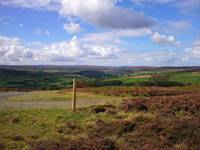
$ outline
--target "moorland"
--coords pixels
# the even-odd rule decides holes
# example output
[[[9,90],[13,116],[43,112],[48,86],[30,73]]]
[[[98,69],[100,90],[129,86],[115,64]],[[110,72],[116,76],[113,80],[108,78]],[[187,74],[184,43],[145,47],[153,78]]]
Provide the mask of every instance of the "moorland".
[[[16,149],[53,150],[57,149],[76,150],[147,150],[151,149],[172,150],[199,150],[200,144],[200,67],[113,67],[81,66],[0,66],[0,149]],[[72,78],[77,78],[77,107],[76,111],[71,111],[72,87]]]

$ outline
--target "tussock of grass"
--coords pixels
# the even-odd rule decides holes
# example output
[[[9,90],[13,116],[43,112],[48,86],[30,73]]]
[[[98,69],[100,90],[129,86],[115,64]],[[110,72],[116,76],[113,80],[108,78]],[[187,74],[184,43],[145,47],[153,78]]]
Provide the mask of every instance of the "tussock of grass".
[[[2,111],[0,112],[1,116],[0,125],[0,141],[4,141],[4,144],[8,146],[6,147],[11,147],[15,145],[16,145],[16,149],[20,149],[20,145],[26,145],[26,142],[30,140],[39,139],[47,139],[55,137],[60,137],[59,133],[55,130],[55,127],[63,124],[67,122],[71,122],[76,121],[82,122],[89,114],[88,113],[83,111],[73,112],[62,109],[32,109],[34,110],[14,111]],[[20,139],[21,140],[16,140],[16,139]]]

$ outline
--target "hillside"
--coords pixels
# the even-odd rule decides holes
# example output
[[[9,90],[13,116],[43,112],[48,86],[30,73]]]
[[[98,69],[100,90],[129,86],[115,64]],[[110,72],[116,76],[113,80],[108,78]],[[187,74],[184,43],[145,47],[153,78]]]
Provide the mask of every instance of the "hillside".
[[[72,86],[72,78],[77,78],[81,82],[81,86],[109,86],[116,85],[125,86],[138,85],[143,86],[154,85],[151,81],[151,76],[157,74],[161,74],[166,75],[170,77],[170,81],[165,81],[164,86],[168,85],[171,86],[181,85],[196,84],[200,83],[199,79],[200,73],[199,75],[200,69],[199,67],[116,67],[94,66],[0,66],[0,89],[3,90],[51,90],[68,88]],[[155,84],[157,86],[159,84]]]
[[[39,94],[35,93],[23,95],[14,95],[5,99],[8,102],[15,107],[3,109],[3,111],[0,106],[0,149],[31,149],[38,150],[45,149],[52,150],[56,149],[77,150],[116,150],[120,149],[125,150],[142,150],[157,149],[164,150],[168,149],[175,150],[186,150],[190,149],[195,150],[199,149],[200,122],[199,117],[200,113],[200,101],[199,96],[200,86],[192,86],[188,87],[173,87],[168,88],[154,87],[109,87],[78,89],[78,93],[81,94],[78,98],[78,102],[83,102],[84,97],[91,100],[98,99],[101,104],[96,103],[96,105],[79,108],[74,112],[67,108],[67,103],[62,103],[69,100],[63,95],[70,95],[71,88],[67,91],[57,91],[48,93],[44,92]],[[44,107],[41,102],[46,102],[47,106],[52,96],[51,102],[56,102],[57,106]],[[33,107],[28,106],[24,107],[24,102],[31,103]],[[40,107],[34,105],[40,101]],[[101,98],[110,100],[108,101],[102,101]],[[19,103],[18,107],[15,106]],[[60,103],[62,106],[57,105]]]

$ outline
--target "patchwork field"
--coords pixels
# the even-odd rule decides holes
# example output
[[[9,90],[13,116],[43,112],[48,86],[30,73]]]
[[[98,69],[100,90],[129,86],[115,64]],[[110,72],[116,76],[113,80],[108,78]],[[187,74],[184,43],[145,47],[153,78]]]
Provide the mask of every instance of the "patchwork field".
[[[197,72],[160,72],[162,73],[156,72],[142,72],[144,73],[140,75],[136,74],[132,74],[127,76],[123,76],[106,80],[104,81],[114,81],[118,80],[125,84],[135,84],[145,82],[147,82],[153,77],[151,76],[157,74],[164,75],[168,76],[169,79],[167,80],[185,84],[200,84],[200,73],[199,71]]]

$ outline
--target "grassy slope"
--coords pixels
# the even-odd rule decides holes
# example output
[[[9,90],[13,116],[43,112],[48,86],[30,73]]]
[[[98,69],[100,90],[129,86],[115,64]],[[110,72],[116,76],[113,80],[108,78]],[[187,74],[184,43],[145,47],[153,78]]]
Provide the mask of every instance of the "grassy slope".
[[[148,118],[155,118],[154,113],[149,113],[135,112],[134,114],[128,113],[120,112],[116,115],[112,115],[104,113],[97,114],[91,111],[93,108],[89,108],[82,110],[78,110],[77,112],[73,112],[62,109],[36,109],[20,111],[21,110],[9,111],[0,111],[0,139],[6,148],[7,149],[29,149],[28,142],[33,141],[39,140],[62,139],[77,139],[81,137],[85,137],[88,133],[88,129],[87,126],[93,126],[98,120],[102,120],[108,122],[117,121],[119,116],[119,118],[123,117],[123,120],[130,120],[130,119],[143,117]],[[80,131],[74,131],[69,128],[67,124],[74,123],[72,122],[78,123],[78,127]]]
[[[33,109],[32,108],[26,109],[12,109],[0,110],[0,145],[3,143],[6,147],[6,149],[19,149],[26,148],[28,141],[39,139],[66,138],[72,137],[73,138],[76,136],[68,134],[64,135],[57,132],[58,129],[63,127],[68,122],[78,121],[83,127],[85,124],[85,120],[96,120],[98,116],[92,115],[86,110],[83,111],[81,110],[72,113],[66,106],[62,106],[67,108],[65,109],[61,107],[59,108]],[[44,91],[30,92],[23,94],[25,95],[11,96],[6,98],[0,99],[9,103],[9,105],[15,104],[17,103],[22,104],[25,102],[31,103],[44,102],[48,105],[48,102],[54,102],[61,103],[69,100],[69,108],[71,107],[71,103],[72,93],[67,91],[61,91]],[[79,106],[80,107],[94,105],[98,103],[105,104],[109,103],[113,103],[113,101],[118,101],[123,98],[112,96],[107,96],[99,94],[95,94],[84,92],[77,92],[77,101],[82,101]]]
[[[0,145],[3,144],[8,149],[30,149],[29,144],[27,143],[46,140],[54,140],[52,141],[61,140],[76,139],[82,137],[86,138],[88,134],[97,134],[102,135],[113,140],[122,146],[127,146],[133,148],[133,146],[145,146],[142,142],[146,142],[150,144],[154,144],[159,147],[168,146],[172,148],[187,149],[188,145],[187,140],[195,140],[190,144],[194,147],[199,146],[195,143],[198,136],[191,133],[195,129],[198,134],[200,133],[197,127],[199,122],[197,119],[199,115],[198,107],[199,105],[199,98],[194,94],[198,94],[199,87],[191,87],[178,89],[174,88],[164,88],[138,89],[134,87],[116,87],[121,94],[135,90],[139,90],[141,93],[145,93],[144,89],[148,93],[154,94],[154,96],[162,93],[163,97],[157,97],[158,103],[154,100],[155,96],[151,99],[152,103],[147,100],[143,105],[147,105],[149,110],[146,112],[140,110],[140,102],[145,102],[143,99],[138,99],[136,104],[132,101],[125,103],[124,107],[111,108],[111,109],[103,113],[95,113],[94,108],[102,107],[99,106],[80,109],[75,112],[61,108],[59,109],[54,108],[48,109],[11,110],[0,111]],[[183,101],[187,95],[185,95],[178,99],[177,100],[181,90],[183,95],[185,92],[194,98],[187,99],[192,102],[186,103]],[[111,93],[107,91],[111,88],[106,88],[104,92],[102,88],[95,89],[102,93],[107,92],[114,95],[116,94],[117,89],[111,89]],[[113,96],[113,105],[117,106],[118,104]],[[168,141],[167,145],[161,145]],[[160,137],[164,141],[159,141]],[[134,125],[134,129],[132,129],[132,124]],[[31,97],[33,101],[35,97]],[[178,101],[179,105],[175,105]],[[168,98],[169,94],[172,96]],[[187,106],[187,110],[184,108]],[[186,126],[183,124],[186,122]],[[129,145],[123,145],[125,144],[131,144]]]
[[[86,117],[87,113],[83,112],[72,113],[63,109],[46,109],[48,110],[40,109],[34,109],[36,110],[12,111],[1,111],[0,114],[0,141],[2,141],[6,145],[7,149],[21,149],[25,147],[25,140],[26,142],[32,139],[43,139],[54,138],[59,136],[57,132],[56,131],[56,127],[59,126],[63,125],[66,121],[74,121],[78,120],[79,121],[83,120]]]

